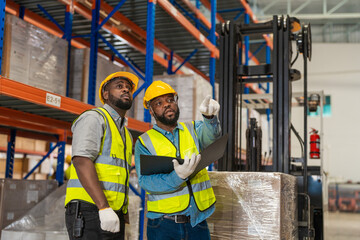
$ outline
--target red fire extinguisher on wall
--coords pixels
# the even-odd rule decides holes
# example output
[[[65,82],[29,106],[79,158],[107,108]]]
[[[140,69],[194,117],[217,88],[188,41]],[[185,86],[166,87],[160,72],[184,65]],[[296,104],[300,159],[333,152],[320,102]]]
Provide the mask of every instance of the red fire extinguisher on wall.
[[[317,130],[313,128],[312,127],[312,131],[310,133],[310,158],[315,159],[319,159],[320,157],[320,137]]]

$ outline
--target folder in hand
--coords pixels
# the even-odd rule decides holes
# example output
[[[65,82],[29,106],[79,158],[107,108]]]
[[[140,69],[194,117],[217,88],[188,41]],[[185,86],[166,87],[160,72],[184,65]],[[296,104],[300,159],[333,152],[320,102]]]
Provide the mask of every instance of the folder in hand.
[[[164,174],[171,173],[174,169],[172,160],[176,158],[181,165],[185,161],[180,158],[169,157],[165,156],[145,155],[140,155],[140,161],[141,175]],[[226,148],[227,142],[228,134],[224,135],[211,144],[205,149],[201,153],[201,159],[194,172],[189,178],[191,178],[197,174],[200,171],[222,157],[223,157]]]

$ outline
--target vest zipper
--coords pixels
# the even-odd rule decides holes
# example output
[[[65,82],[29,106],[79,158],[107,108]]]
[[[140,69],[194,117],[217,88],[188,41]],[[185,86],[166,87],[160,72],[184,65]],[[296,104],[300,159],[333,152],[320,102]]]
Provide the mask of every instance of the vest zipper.
[[[192,187],[189,179],[188,181],[187,179],[186,184],[187,182],[187,186],[189,190],[190,197],[193,196],[193,192]]]
[[[129,176],[129,172],[130,170],[128,168],[128,161],[126,153],[127,148],[125,147],[127,146],[126,143],[126,130],[124,126],[124,132],[125,136],[123,140],[124,144],[124,154],[126,170],[126,174],[125,187],[125,193],[124,202],[124,206],[126,205],[128,200],[127,201],[128,190],[127,186],[128,184]],[[120,134],[121,136],[121,131]]]

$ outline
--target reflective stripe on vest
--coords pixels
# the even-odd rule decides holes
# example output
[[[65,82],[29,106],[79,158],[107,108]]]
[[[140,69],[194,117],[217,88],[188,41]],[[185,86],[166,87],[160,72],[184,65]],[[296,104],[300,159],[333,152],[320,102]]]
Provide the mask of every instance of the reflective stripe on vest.
[[[185,210],[190,205],[190,199],[189,186],[192,190],[193,194],[197,206],[200,211],[204,211],[213,205],[216,200],[206,169],[203,169],[195,176],[190,180],[190,184],[188,186],[185,182],[175,192],[163,194],[152,194],[148,193],[148,211],[167,214],[177,213]],[[179,150],[162,134],[156,130],[152,129],[141,135],[139,139],[143,145],[147,148],[152,155],[166,156],[175,157],[179,156],[184,159],[186,155],[190,156],[192,153],[199,154],[199,141],[194,128],[194,122],[190,123],[179,123],[183,126],[183,130],[179,129]]]
[[[122,208],[124,213],[127,212],[129,184],[129,170],[131,165],[132,145],[132,140],[128,131],[125,127],[124,129],[125,135],[125,145],[119,131],[114,121],[108,112],[103,108],[92,109],[98,112],[104,118],[105,128],[99,154],[94,163],[95,168],[102,188],[109,204],[112,209],[117,210]],[[79,180],[75,169],[72,163],[71,168],[70,179],[67,184],[65,205],[72,200],[77,199],[93,203],[94,202],[82,186]]]

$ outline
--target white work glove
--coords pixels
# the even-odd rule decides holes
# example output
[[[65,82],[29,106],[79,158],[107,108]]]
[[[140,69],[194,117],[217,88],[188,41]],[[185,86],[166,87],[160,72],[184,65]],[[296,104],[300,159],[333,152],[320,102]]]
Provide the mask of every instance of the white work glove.
[[[107,208],[99,210],[99,214],[101,229],[105,231],[113,232],[113,233],[121,231],[120,230],[120,222],[119,218],[112,208],[108,207],[110,208]]]
[[[196,155],[197,154],[193,153],[190,159],[189,156],[185,156],[184,162],[183,164],[179,164],[179,162],[175,159],[173,159],[173,162],[175,171],[180,178],[185,179],[191,175],[195,170],[199,162],[200,162],[201,156],[200,154],[196,156]]]
[[[220,110],[220,106],[218,102],[216,100],[212,99],[210,95],[208,95],[203,101],[200,106],[199,109],[201,113],[205,116],[209,116],[208,117],[216,115],[219,111]]]

